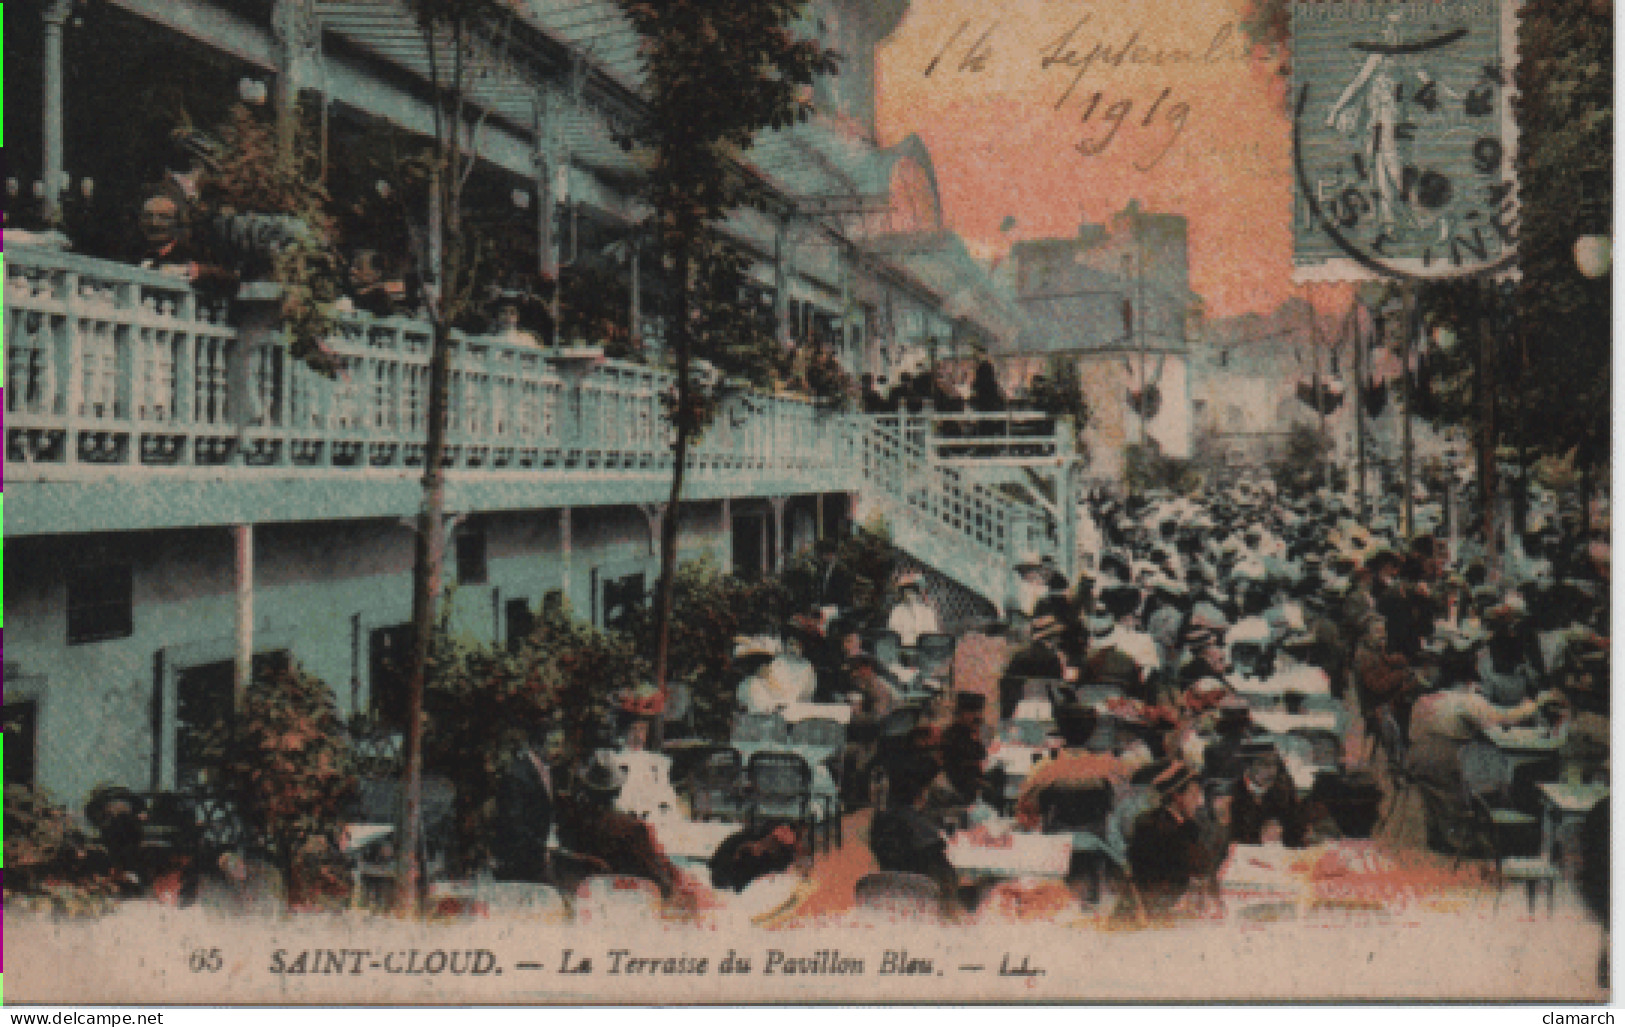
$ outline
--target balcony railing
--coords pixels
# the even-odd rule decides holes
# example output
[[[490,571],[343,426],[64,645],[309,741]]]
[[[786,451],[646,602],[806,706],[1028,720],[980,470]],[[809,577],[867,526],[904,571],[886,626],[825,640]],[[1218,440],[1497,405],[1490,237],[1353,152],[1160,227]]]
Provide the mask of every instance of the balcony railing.
[[[888,515],[896,544],[998,604],[1004,603],[1013,565],[1024,553],[1056,554],[1056,535],[1045,511],[998,490],[970,481],[967,467],[944,462],[938,455],[936,426],[929,417],[870,416],[859,440],[865,504]],[[1051,451],[1059,445],[1053,438],[1054,420],[1050,418],[1052,438],[1037,441]]]
[[[81,255],[19,247],[6,254],[6,439],[9,477],[26,479],[122,468],[233,468],[248,473],[421,468],[424,459],[430,326],[412,319],[346,315],[328,344],[338,373],[323,376],[291,356],[281,331],[241,329],[244,302],[213,299],[169,275]],[[661,400],[674,381],[666,372],[633,363],[568,359],[534,345],[526,337],[453,335],[445,467],[457,472],[669,473],[673,457]],[[817,478],[851,466],[851,432],[804,398],[745,393],[731,401],[691,453],[689,467],[700,475],[734,473]]]

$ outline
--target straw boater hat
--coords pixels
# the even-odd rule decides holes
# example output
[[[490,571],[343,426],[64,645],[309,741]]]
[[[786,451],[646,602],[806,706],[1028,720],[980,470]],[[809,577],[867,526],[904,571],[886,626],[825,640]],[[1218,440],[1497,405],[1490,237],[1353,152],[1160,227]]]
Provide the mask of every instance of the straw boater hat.
[[[1185,763],[1175,761],[1153,779],[1152,786],[1165,800],[1176,795],[1187,785],[1196,779],[1192,770]]]
[[[1060,636],[1065,630],[1065,625],[1058,619],[1049,613],[1036,617],[1031,623],[1030,630],[1033,642]]]

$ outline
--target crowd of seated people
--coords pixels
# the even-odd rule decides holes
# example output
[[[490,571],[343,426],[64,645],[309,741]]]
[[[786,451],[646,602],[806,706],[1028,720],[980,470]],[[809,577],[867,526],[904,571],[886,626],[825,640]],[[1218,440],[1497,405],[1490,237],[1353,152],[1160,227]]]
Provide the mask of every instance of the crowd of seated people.
[[[1433,534],[1403,539],[1389,501],[1367,528],[1346,498],[1326,492],[1286,498],[1267,488],[1234,488],[1191,498],[1091,497],[1088,508],[1104,543],[1095,569],[1072,585],[1034,560],[1021,561],[1004,645],[1008,660],[994,690],[945,707],[932,765],[953,801],[1014,814],[1019,829],[1043,830],[1047,797],[1060,790],[1108,786],[1116,803],[1100,843],[1143,910],[1168,910],[1211,882],[1231,845],[1304,847],[1352,833],[1370,835],[1383,788],[1399,787],[1379,770],[1390,758],[1405,760],[1425,824],[1383,832],[1384,840],[1457,854],[1472,822],[1462,768],[1463,748],[1497,726],[1536,725],[1558,738],[1564,767],[1591,778],[1606,770],[1607,551],[1552,523],[1528,549],[1573,555],[1563,568],[1528,559],[1490,578],[1469,539],[1452,546]],[[933,792],[904,770],[905,784],[886,820],[884,864],[941,874],[938,849],[924,841]],[[1018,783],[990,753],[1006,727],[1041,716],[1052,748]],[[1383,723],[1397,724],[1397,755],[1383,749]],[[904,860],[894,834],[914,839]],[[953,830],[955,816],[938,817],[938,829]]]

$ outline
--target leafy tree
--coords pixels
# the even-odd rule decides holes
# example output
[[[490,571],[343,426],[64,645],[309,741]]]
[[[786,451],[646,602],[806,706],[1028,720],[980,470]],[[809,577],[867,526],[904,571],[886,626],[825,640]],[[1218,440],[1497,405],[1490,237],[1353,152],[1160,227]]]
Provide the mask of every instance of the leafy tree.
[[[1515,295],[1517,329],[1505,361],[1503,387],[1516,390],[1519,413],[1540,429],[1529,440],[1540,453],[1559,454],[1575,449],[1583,472],[1605,464],[1610,451],[1612,342],[1609,281],[1583,278],[1573,256],[1575,240],[1586,233],[1607,233],[1612,214],[1614,25],[1612,5],[1531,0],[1520,11],[1518,90],[1520,216],[1519,251],[1523,274]]]
[[[429,761],[448,775],[456,791],[457,858],[466,869],[486,863],[498,792],[509,761],[533,732],[546,732],[558,740],[554,757],[570,766],[610,742],[616,693],[645,678],[648,663],[638,656],[630,636],[600,631],[573,619],[567,607],[543,608],[529,637],[511,651],[467,643],[441,631],[434,646],[425,699],[426,718],[425,753]]]
[[[1330,442],[1314,426],[1299,423],[1291,427],[1282,456],[1270,466],[1270,471],[1278,487],[1286,494],[1309,494],[1324,484],[1325,467],[1330,455]]]
[[[672,591],[673,611],[667,645],[668,683],[686,685],[691,698],[696,733],[702,738],[727,739],[735,705],[733,655],[736,636],[760,634],[775,630],[789,610],[789,590],[772,576],[749,582],[725,573],[708,557],[686,562],[678,568]],[[654,640],[652,609],[638,608],[628,626],[628,634],[648,644]]]
[[[435,634],[445,548],[445,457],[452,330],[488,291],[479,239],[464,215],[464,188],[477,163],[476,143],[480,121],[470,103],[470,92],[481,75],[492,73],[482,58],[488,38],[505,39],[514,12],[498,0],[407,0],[428,52],[433,135],[426,163],[429,198],[426,231],[412,246],[432,330],[427,386],[428,400],[421,500],[416,533],[413,581],[413,650],[408,678],[407,719],[404,745],[405,799],[400,906],[413,912],[419,907],[422,878],[418,852],[422,831],[423,701]]]
[[[674,471],[661,534],[661,575],[655,599],[654,682],[664,695],[669,669],[669,634],[676,577],[679,510],[689,448],[716,411],[716,393],[695,381],[695,358],[708,360],[728,375],[759,370],[759,355],[771,349],[755,318],[740,318],[746,260],[719,232],[729,212],[749,203],[765,204],[769,199],[737,163],[761,130],[782,128],[811,116],[811,88],[817,76],[835,72],[835,55],[793,31],[804,0],[616,0],[640,36],[648,119],[640,135],[650,164],[644,192],[654,214],[654,233],[670,275],[672,310],[668,347],[675,366],[676,384],[667,412],[674,429]]]

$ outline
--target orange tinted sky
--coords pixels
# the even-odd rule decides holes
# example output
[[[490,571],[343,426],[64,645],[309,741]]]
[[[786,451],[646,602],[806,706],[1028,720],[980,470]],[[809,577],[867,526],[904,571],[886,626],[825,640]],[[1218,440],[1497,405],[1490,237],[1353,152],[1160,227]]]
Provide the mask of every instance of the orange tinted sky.
[[[1283,106],[1283,81],[1265,61],[1249,60],[1237,20],[1244,0],[1150,0],[1093,4],[1082,0],[914,0],[905,19],[878,53],[880,141],[889,144],[917,131],[932,153],[947,220],[981,256],[999,254],[1014,239],[1072,235],[1082,220],[1101,221],[1136,197],[1153,209],[1188,215],[1192,288],[1206,299],[1210,316],[1268,310],[1305,289],[1290,282],[1289,122]],[[1007,214],[1019,223],[1008,235],[998,231]]]

